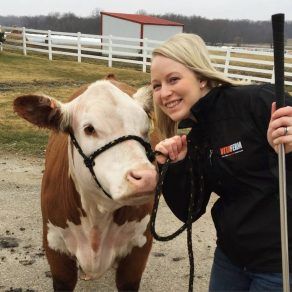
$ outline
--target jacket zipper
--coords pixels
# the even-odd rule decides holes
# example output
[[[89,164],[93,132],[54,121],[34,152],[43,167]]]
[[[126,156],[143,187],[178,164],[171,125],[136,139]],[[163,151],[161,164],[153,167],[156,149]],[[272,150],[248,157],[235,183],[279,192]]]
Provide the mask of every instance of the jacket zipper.
[[[209,152],[209,161],[211,166],[213,166],[212,161],[213,149],[210,149]]]

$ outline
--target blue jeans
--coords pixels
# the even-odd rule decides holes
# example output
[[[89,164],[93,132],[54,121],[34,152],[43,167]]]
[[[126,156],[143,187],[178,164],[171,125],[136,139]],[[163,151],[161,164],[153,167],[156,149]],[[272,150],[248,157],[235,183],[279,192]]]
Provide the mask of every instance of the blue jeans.
[[[282,273],[253,273],[232,264],[229,259],[225,256],[218,246],[215,251],[214,260],[211,272],[210,282],[209,287],[209,291],[211,292],[246,291],[259,292],[276,291],[278,292],[283,291],[282,284]],[[290,275],[290,284],[292,279],[291,274]]]

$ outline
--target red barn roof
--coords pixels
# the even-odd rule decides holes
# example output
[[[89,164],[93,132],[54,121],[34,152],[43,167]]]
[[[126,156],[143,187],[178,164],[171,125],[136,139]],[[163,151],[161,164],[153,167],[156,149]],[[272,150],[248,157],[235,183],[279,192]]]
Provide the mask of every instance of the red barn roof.
[[[134,14],[117,13],[105,12],[101,12],[101,14],[111,16],[117,18],[126,20],[142,24],[155,25],[177,26],[184,26],[183,24],[167,20],[151,16],[146,15]]]

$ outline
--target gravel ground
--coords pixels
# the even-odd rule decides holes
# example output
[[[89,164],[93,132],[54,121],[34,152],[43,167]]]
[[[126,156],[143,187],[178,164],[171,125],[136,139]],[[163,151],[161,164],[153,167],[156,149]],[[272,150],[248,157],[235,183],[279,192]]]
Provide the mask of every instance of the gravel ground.
[[[0,266],[0,291],[30,291],[52,291],[52,282],[47,262],[42,247],[42,238],[40,204],[40,187],[44,161],[36,158],[28,158],[16,155],[10,155],[0,154],[0,161]],[[140,291],[187,291],[188,287],[189,268],[185,232],[177,238],[167,243],[154,241],[152,250],[141,282]],[[193,241],[195,260],[195,269],[194,291],[203,292],[208,290],[208,282],[215,244],[215,233],[209,210],[193,227]],[[114,271],[110,271],[99,280],[85,282],[79,279],[76,291],[116,291],[114,280]],[[157,222],[158,233],[168,234],[176,229],[181,224],[170,212],[165,203],[161,200]]]

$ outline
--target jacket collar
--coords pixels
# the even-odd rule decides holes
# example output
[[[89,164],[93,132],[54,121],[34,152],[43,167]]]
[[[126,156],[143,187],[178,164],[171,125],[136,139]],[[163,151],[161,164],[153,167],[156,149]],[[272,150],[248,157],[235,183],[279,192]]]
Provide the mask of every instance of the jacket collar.
[[[191,109],[191,112],[199,124],[200,123],[208,120],[208,116],[209,116],[216,99],[217,95],[218,96],[220,91],[220,87],[216,87],[214,88],[213,88],[204,96],[196,103],[195,103]]]
[[[210,103],[210,102],[215,94],[215,90],[218,88],[213,88],[204,96],[197,102],[194,104],[190,110],[192,115],[195,119],[188,118],[183,120],[179,122],[178,127],[180,129],[188,128],[192,128],[207,119],[207,117],[205,113],[209,107]]]

